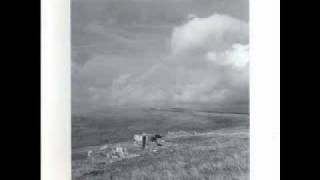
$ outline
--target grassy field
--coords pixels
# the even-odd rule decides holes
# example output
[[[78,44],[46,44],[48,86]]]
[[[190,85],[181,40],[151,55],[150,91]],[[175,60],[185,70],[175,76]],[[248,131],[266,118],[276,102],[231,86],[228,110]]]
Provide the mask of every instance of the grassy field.
[[[194,111],[182,109],[167,109],[163,110],[153,109],[118,109],[107,112],[102,112],[91,114],[84,116],[73,116],[72,121],[72,145],[73,149],[88,146],[100,145],[102,144],[120,142],[131,140],[134,134],[141,133],[141,132],[160,133],[164,134],[170,131],[194,131],[203,132],[221,129],[223,128],[240,127],[248,127],[248,114],[230,114]]]
[[[73,133],[73,179],[76,180],[245,180],[249,179],[249,133],[248,129],[249,125],[248,115],[240,114],[222,114],[203,112],[167,110],[163,111],[155,110],[149,110],[130,114],[131,112],[120,115],[117,113],[97,116],[89,121],[84,117],[74,120]],[[116,144],[120,144],[127,147],[129,152],[132,151],[139,152],[137,157],[124,159],[120,161],[110,163],[101,159],[97,161],[93,161],[86,158],[86,151],[96,149],[106,144],[112,146]],[[152,133],[159,132],[165,135],[165,144],[155,152],[148,150],[137,150],[132,141],[132,137],[134,133],[141,133],[142,131]]]

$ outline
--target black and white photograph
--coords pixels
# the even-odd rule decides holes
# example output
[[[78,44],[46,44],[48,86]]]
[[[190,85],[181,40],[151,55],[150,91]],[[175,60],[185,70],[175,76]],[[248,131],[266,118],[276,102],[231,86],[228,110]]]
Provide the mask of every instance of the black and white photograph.
[[[250,168],[249,77],[249,0],[71,0],[71,93],[72,179],[77,180],[249,180]]]

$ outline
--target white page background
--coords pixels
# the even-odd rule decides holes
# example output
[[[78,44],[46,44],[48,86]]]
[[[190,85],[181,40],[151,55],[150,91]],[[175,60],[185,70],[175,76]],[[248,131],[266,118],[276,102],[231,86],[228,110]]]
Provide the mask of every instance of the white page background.
[[[280,179],[280,0],[250,0],[250,7],[250,91],[250,180],[276,180]],[[41,180],[71,180],[71,74],[71,47],[70,0],[42,0],[41,11],[41,53],[41,133]]]
[[[71,96],[70,55],[70,47],[71,43],[70,38],[70,0],[42,0],[41,8],[41,53],[42,51],[41,60],[41,131],[41,180],[71,180],[71,107]]]

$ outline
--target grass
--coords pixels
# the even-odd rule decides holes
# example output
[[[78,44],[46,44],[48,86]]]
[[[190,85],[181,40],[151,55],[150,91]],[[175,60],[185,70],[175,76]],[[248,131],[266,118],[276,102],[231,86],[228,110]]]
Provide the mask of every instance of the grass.
[[[100,163],[90,162],[86,159],[76,160],[73,161],[73,179],[76,180],[249,180],[249,137],[247,128],[229,128],[203,133],[186,132],[182,133],[176,133],[172,132],[165,137],[169,145],[165,146],[155,153],[147,151],[143,152],[141,156],[112,163]]]
[[[186,111],[177,111],[176,109],[170,110],[142,109],[144,110],[129,110],[116,112],[112,112],[82,116],[73,116],[72,121],[72,149],[77,149],[89,146],[94,146],[103,144],[130,141],[134,134],[143,132],[152,133],[158,133],[165,134],[170,131],[174,132],[181,131],[186,131],[190,132],[194,131],[201,132],[206,132],[223,128],[238,127],[248,127],[248,114],[220,114],[204,112]]]

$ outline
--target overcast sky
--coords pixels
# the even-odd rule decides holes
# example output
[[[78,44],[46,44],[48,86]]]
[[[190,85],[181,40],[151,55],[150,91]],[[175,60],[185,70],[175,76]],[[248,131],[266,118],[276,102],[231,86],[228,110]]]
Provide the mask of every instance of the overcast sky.
[[[170,107],[174,106],[185,107],[194,107],[208,110],[212,110],[221,108],[227,111],[242,111],[248,108],[249,97],[248,92],[249,87],[248,26],[248,19],[249,9],[248,0],[72,0],[72,107],[73,113],[82,113],[99,110],[103,110],[112,107]]]

